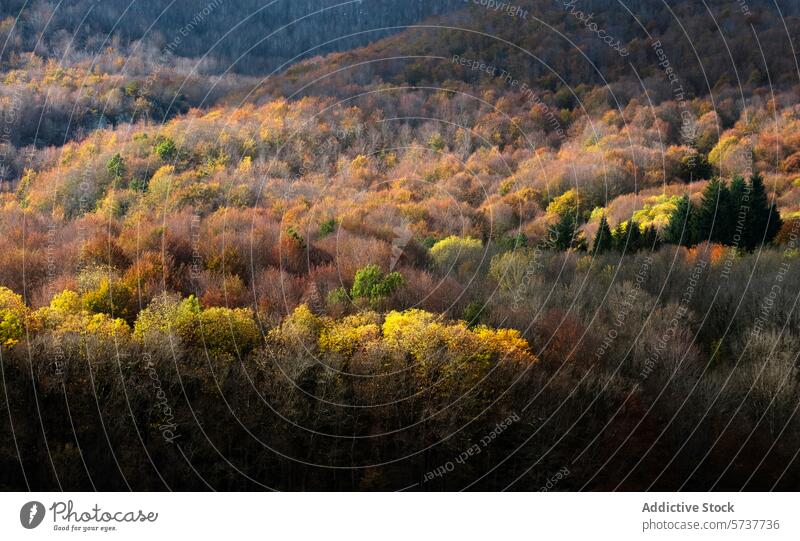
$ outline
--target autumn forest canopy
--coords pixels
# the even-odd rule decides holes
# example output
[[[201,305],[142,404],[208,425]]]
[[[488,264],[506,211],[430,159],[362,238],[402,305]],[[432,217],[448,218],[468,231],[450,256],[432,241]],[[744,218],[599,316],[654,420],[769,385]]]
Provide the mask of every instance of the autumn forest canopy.
[[[794,53],[800,10],[795,1],[697,2],[522,1],[494,10],[475,2],[300,2],[154,1],[128,11],[128,2],[10,2],[0,5],[0,347],[6,416],[0,416],[0,489],[283,490],[539,490],[567,467],[555,490],[786,489],[800,483],[798,405],[800,397],[800,245],[800,71]],[[446,476],[430,474],[475,444],[481,451]]]

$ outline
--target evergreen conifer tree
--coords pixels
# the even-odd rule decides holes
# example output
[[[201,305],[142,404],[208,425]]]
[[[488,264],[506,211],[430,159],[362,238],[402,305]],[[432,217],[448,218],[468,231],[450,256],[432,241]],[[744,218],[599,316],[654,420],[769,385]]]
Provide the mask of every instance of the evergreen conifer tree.
[[[730,229],[728,223],[730,215],[730,194],[725,184],[719,178],[710,180],[703,193],[700,206],[694,216],[694,240],[699,243],[704,241],[723,242]]]
[[[730,187],[730,210],[732,214],[730,224],[731,229],[726,239],[726,244],[740,248],[744,248],[746,243],[744,239],[750,219],[750,189],[742,176],[736,176],[732,181]]]
[[[675,211],[671,214],[669,223],[664,231],[664,242],[688,247],[694,244],[694,236],[692,231],[693,219],[693,208],[688,195],[684,195],[679,201]]]
[[[642,235],[639,225],[635,221],[631,220],[627,222],[622,222],[615,228],[613,236],[614,238],[614,246],[615,250],[630,253],[638,251],[642,246]]]
[[[599,226],[593,242],[593,250],[598,254],[606,252],[613,248],[613,239],[611,230],[608,223],[605,213],[601,218]]]
[[[549,247],[558,250],[567,250],[572,247],[576,240],[575,238],[577,227],[574,215],[571,213],[565,213],[555,225],[550,228],[549,241]]]
[[[642,234],[641,243],[641,249],[654,250],[658,248],[661,242],[658,232],[655,226],[651,224],[645,228]]]

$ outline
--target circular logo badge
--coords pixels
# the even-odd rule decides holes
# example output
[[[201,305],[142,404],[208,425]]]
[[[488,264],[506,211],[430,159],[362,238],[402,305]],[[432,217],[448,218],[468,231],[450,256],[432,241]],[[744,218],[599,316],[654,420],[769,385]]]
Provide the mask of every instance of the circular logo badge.
[[[23,527],[27,529],[33,529],[40,525],[45,516],[45,506],[40,502],[34,500],[23,505],[20,511],[20,521]]]

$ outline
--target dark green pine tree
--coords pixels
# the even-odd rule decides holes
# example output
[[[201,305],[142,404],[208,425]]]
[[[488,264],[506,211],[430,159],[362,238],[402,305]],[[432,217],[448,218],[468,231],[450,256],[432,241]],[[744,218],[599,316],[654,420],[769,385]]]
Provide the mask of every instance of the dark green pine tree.
[[[625,245],[626,237],[626,231],[624,222],[619,222],[612,232],[612,248],[616,251],[622,251]]]
[[[601,218],[599,226],[593,242],[593,250],[598,254],[610,251],[613,247],[613,238],[612,233],[605,215],[605,213]]]
[[[632,253],[638,251],[642,246],[642,237],[640,227],[635,221],[631,220],[626,223],[621,222],[614,230],[613,239],[613,243],[614,249],[618,251]]]
[[[780,215],[774,204],[770,204],[761,175],[757,173],[750,178],[750,216],[747,229],[744,235],[745,246],[748,250],[752,250],[763,244],[771,242],[780,229],[782,222]]]
[[[749,189],[743,177],[738,175],[732,179],[730,187],[730,193],[731,229],[726,240],[726,244],[740,248],[745,248],[744,236],[750,219],[750,200]]]
[[[664,241],[668,243],[688,247],[694,245],[694,237],[692,227],[694,222],[693,215],[693,208],[688,196],[684,195],[679,201],[675,210],[670,216],[670,220],[663,233]]]
[[[741,175],[737,175],[732,179],[730,186],[731,205],[737,209],[743,204],[749,204],[749,194],[747,194],[747,183]],[[745,195],[748,195],[748,201],[744,201]]]
[[[725,183],[716,177],[710,181],[703,192],[700,207],[694,215],[694,228],[695,242],[711,241],[716,242],[725,242],[726,238],[730,233],[731,212],[730,203],[730,193]]]
[[[635,252],[642,248],[642,238],[641,229],[638,223],[632,220],[628,222],[627,231],[627,251],[631,252]]]
[[[712,232],[712,241],[723,244],[730,244],[735,231],[736,217],[732,195],[725,181],[720,181],[719,196],[716,219],[714,228]]]
[[[653,250],[657,249],[661,245],[661,240],[658,234],[657,228],[651,224],[645,228],[642,234],[641,241],[641,249]]]

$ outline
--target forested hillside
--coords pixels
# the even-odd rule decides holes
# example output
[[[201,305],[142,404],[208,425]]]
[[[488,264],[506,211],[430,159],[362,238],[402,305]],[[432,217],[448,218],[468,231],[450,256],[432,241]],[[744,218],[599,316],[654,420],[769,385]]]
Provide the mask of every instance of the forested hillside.
[[[235,88],[252,84],[246,75],[262,75],[281,70],[301,58],[349,48],[380,38],[426,17],[464,6],[462,1],[452,0],[425,2],[418,0],[354,0],[342,2],[330,0],[277,1],[183,0],[151,0],[132,3],[128,0],[51,2],[11,0],[0,5],[0,65],[5,73],[0,93],[0,113],[6,120],[8,142],[15,145],[58,145],[106,125],[145,119],[160,121],[198,106],[208,106]]]
[[[438,0],[433,2],[420,0],[268,0],[148,0],[140,3],[127,0],[77,0],[61,3],[44,0],[6,0],[0,8],[0,18],[5,18],[0,29],[0,43],[5,42],[4,58],[27,52],[54,58],[90,56],[101,52],[110,45],[133,51],[138,47],[149,49],[165,46],[180,36],[175,54],[182,57],[205,58],[203,69],[209,72],[231,71],[252,74],[264,74],[300,57],[352,48],[377,39],[430,16],[448,12],[465,5],[462,0]]]

